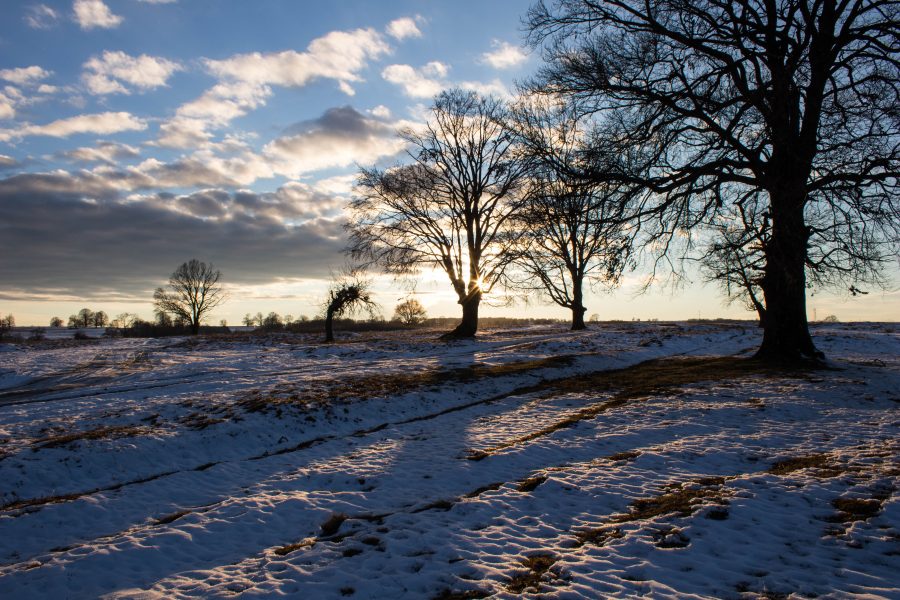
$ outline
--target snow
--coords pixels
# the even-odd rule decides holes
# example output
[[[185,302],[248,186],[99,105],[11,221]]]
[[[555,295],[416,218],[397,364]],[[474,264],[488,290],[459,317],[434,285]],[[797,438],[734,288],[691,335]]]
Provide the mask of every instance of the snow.
[[[325,346],[312,336],[231,336],[197,339],[53,341],[11,345],[0,359],[0,598],[194,598],[199,597],[412,598],[540,595],[546,598],[644,597],[679,598],[825,597],[900,598],[900,460],[900,331],[892,324],[829,324],[813,331],[832,368],[813,372],[763,371],[734,376],[726,370],[691,379],[686,357],[748,356],[759,343],[759,330],[748,323],[607,323],[577,334],[555,327],[489,331],[470,342],[439,343],[432,332],[366,334]],[[640,376],[643,361],[670,356],[679,382],[660,387]],[[628,373],[638,373],[628,394],[621,387]]]

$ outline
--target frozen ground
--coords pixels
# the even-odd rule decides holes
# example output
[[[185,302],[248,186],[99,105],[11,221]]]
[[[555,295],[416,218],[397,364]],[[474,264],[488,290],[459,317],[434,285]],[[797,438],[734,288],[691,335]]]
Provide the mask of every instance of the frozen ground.
[[[834,369],[803,373],[769,369],[739,360],[759,344],[759,332],[749,324],[621,324],[575,334],[556,328],[485,332],[474,342],[442,344],[430,332],[349,338],[330,347],[309,338],[236,336],[214,339],[48,341],[0,349],[0,598],[194,598],[198,597],[395,598],[623,597],[684,598],[900,598],[900,330],[894,325],[829,325],[813,331]]]

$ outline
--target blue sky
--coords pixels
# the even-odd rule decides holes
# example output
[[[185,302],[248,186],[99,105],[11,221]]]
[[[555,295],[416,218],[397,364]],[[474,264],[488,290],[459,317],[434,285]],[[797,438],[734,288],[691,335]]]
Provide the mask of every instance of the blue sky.
[[[192,257],[216,263],[231,288],[231,300],[214,316],[236,323],[245,312],[315,314],[330,272],[343,264],[342,216],[357,165],[396,163],[403,150],[393,133],[398,127],[422,121],[433,94],[452,85],[503,96],[536,69],[540,60],[521,46],[520,20],[529,1],[451,2],[300,2],[293,0],[70,0],[57,2],[6,2],[0,34],[0,208],[8,218],[0,226],[0,313],[13,313],[21,324],[44,324],[53,314],[65,318],[83,305],[115,314],[126,310],[150,317],[152,292],[179,263]],[[667,292],[633,298],[641,274],[634,274],[616,294],[594,296],[589,310],[608,318],[677,318],[749,315],[738,307],[725,308],[715,288],[693,285],[674,297]],[[851,301],[839,296],[817,295],[810,306],[845,319],[896,319],[900,303],[896,290]],[[426,273],[416,291],[431,314],[452,316],[459,312],[441,275]],[[376,286],[387,317],[407,291],[382,278]],[[565,311],[535,303],[512,311],[498,309],[493,313],[566,317]]]

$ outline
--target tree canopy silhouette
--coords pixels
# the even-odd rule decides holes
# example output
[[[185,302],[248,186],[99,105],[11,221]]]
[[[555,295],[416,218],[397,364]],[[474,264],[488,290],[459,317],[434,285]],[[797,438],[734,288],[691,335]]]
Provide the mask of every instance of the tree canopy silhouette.
[[[180,320],[189,325],[194,336],[198,333],[201,322],[213,309],[221,304],[226,298],[220,279],[222,274],[211,265],[192,258],[178,267],[169,278],[168,289],[161,287],[157,288],[154,294],[154,305],[158,315],[174,315],[175,320]]]
[[[602,284],[609,288],[616,286],[623,271],[630,263],[631,241],[622,219],[628,200],[627,186],[588,180],[576,174],[585,170],[578,165],[585,160],[585,124],[570,107],[538,97],[523,97],[511,111],[510,128],[516,131],[528,164],[528,179],[523,203],[514,218],[515,227],[520,232],[515,247],[515,268],[509,274],[511,286],[541,293],[554,303],[572,311],[572,330],[585,329],[584,286]]]
[[[429,121],[422,130],[406,129],[399,134],[410,146],[410,163],[385,170],[363,169],[360,173],[356,196],[350,205],[350,256],[367,264],[379,264],[386,272],[401,276],[415,275],[422,269],[441,269],[446,273],[462,307],[462,321],[447,337],[472,337],[477,331],[479,306],[484,295],[491,292],[500,281],[511,260],[511,247],[516,235],[511,229],[511,218],[518,205],[517,193],[525,177],[525,169],[515,152],[514,137],[502,123],[507,108],[501,100],[456,89],[442,93],[435,98]]]
[[[595,178],[608,179],[610,174],[650,191],[632,216],[651,246],[666,258],[680,240],[689,243],[698,230],[727,211],[752,210],[747,239],[766,240],[759,248],[764,260],[757,282],[765,312],[763,342],[757,356],[774,360],[800,361],[820,359],[808,330],[805,294],[809,283],[844,284],[854,289],[856,282],[877,280],[880,267],[896,254],[900,213],[897,195],[900,110],[898,3],[888,0],[784,0],[778,3],[760,0],[558,0],[551,5],[537,3],[525,18],[531,44],[542,47],[547,63],[532,88],[566,98],[579,112],[597,117],[599,127],[617,134],[599,137]],[[627,155],[629,168],[606,158]]]

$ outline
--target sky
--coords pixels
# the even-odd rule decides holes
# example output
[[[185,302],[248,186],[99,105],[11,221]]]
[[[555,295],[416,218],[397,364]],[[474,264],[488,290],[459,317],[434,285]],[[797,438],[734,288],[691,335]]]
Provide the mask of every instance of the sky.
[[[4,2],[0,42],[0,314],[14,314],[19,325],[45,325],[52,316],[68,317],[84,306],[113,315],[126,311],[152,317],[152,293],[180,263],[194,257],[212,263],[222,271],[230,298],[209,319],[237,324],[247,311],[314,316],[319,310],[331,275],[345,264],[344,210],[359,166],[389,166],[402,160],[404,149],[395,134],[397,128],[422,122],[434,94],[453,86],[506,97],[540,65],[540,56],[523,47],[520,20],[531,0],[429,2],[424,0],[302,2],[283,0],[69,0],[54,2]],[[739,304],[726,306],[719,291],[693,275],[679,290],[661,289],[636,297],[645,273],[628,274],[619,290],[589,294],[587,311],[604,319],[752,318]],[[900,314],[900,294],[896,283],[861,298],[819,292],[809,298],[810,318],[833,314],[842,320],[896,320]],[[433,316],[457,316],[460,311],[445,275],[425,272],[413,291],[384,277],[375,277],[376,298],[389,318],[398,301],[413,293]],[[533,299],[513,307],[486,307],[481,314],[567,318],[567,311]]]

